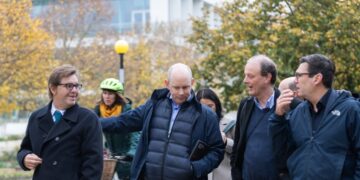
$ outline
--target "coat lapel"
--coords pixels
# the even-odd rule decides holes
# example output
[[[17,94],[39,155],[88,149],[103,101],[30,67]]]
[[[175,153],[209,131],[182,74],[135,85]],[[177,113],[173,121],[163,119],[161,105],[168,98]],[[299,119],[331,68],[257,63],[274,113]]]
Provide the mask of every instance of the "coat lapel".
[[[77,118],[78,114],[77,113],[78,106],[77,104],[66,110],[64,115],[60,121],[60,122],[56,124],[52,123],[54,124],[53,128],[51,128],[46,138],[43,143],[44,144],[54,138],[71,130],[72,124],[77,122]],[[51,118],[52,120],[52,117]]]
[[[39,150],[41,151],[42,148],[46,139],[47,139],[49,133],[52,129],[54,125],[54,124],[51,113],[50,114],[51,103],[53,102],[50,102],[48,106],[44,107],[39,114],[39,116],[37,120],[38,122],[38,126],[41,132],[41,133],[40,137],[42,138]]]
[[[247,127],[249,123],[251,114],[253,114],[250,112],[252,112],[255,105],[253,98],[251,98],[247,100],[246,104],[245,104],[243,109],[241,111],[244,111],[242,112],[241,112],[241,116],[245,117],[244,118],[244,122],[243,126],[240,127],[240,130],[241,128],[243,133],[244,131],[244,136],[242,137],[246,137]]]
[[[43,132],[45,136],[46,136],[54,125],[50,111],[47,112],[42,116],[38,119],[39,129],[41,129]]]

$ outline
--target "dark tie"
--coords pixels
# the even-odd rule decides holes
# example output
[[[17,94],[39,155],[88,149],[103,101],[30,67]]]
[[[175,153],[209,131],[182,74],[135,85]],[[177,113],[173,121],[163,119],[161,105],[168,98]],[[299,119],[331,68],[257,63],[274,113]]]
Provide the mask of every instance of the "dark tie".
[[[59,111],[55,111],[54,114],[55,119],[55,123],[57,123],[61,120],[62,116],[61,112]]]

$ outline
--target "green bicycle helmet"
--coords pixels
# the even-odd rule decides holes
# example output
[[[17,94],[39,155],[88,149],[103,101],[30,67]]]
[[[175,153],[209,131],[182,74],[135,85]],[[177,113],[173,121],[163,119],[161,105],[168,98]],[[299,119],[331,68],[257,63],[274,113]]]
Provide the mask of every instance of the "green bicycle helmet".
[[[100,85],[100,88],[103,89],[112,90],[118,92],[123,92],[123,88],[124,90],[122,83],[118,80],[114,78],[108,78],[104,80],[103,80]]]

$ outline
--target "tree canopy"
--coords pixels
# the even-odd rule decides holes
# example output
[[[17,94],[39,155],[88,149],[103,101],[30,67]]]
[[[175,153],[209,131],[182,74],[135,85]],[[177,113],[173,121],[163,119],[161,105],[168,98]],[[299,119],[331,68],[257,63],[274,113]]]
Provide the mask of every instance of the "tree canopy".
[[[26,111],[32,111],[48,103],[47,90],[47,79],[52,69],[60,64],[72,64],[80,70],[80,81],[84,84],[79,102],[82,106],[93,108],[100,99],[100,90],[99,86],[102,80],[112,77],[118,78],[119,62],[119,56],[115,53],[113,46],[117,40],[126,38],[130,45],[130,50],[125,56],[125,96],[131,98],[134,106],[138,106],[147,99],[155,88],[163,88],[168,66],[176,62],[183,62],[191,65],[193,58],[193,50],[184,42],[179,40],[177,32],[182,30],[180,24],[155,26],[144,29],[144,32],[137,31],[124,33],[120,33],[108,26],[104,26],[103,22],[112,17],[108,1],[99,0],[85,1],[73,1],[69,0],[49,1],[45,9],[35,13],[37,17],[31,17],[31,0],[23,0],[21,1],[9,1],[0,3],[1,12],[0,21],[0,37],[1,55],[0,64],[1,68],[0,81],[0,112],[11,112],[15,110]]]
[[[145,102],[150,96],[154,89],[163,88],[165,87],[164,81],[167,77],[168,68],[173,64],[181,62],[190,66],[194,65],[194,51],[189,44],[179,41],[179,35],[183,32],[179,32],[184,24],[178,23],[171,24],[160,24],[156,26],[153,26],[147,34],[143,36],[136,35],[132,38],[137,39],[137,43],[134,44],[126,55],[125,65],[126,71],[126,87],[125,94],[132,98],[135,107]]]
[[[47,76],[49,72],[57,63],[52,60],[53,56],[53,45],[54,41],[51,35],[41,28],[42,21],[30,18],[31,1],[27,0],[12,0],[10,1],[2,1],[0,4],[0,65],[1,69],[0,78],[0,112],[10,112],[15,109],[22,110],[27,110],[34,109],[37,103],[46,97],[47,87]]]
[[[246,93],[242,83],[243,77],[243,69],[247,59],[257,54],[265,54],[274,60],[277,65],[279,78],[282,79],[293,75],[298,65],[299,58],[308,54],[321,53],[333,60],[337,67],[335,82],[335,88],[353,91],[360,91],[359,67],[360,63],[360,29],[360,1],[356,0],[348,1],[338,1],[328,0],[312,1],[296,0],[292,1],[278,0],[270,0],[266,1],[260,0],[249,1],[245,0],[236,0],[224,4],[220,7],[215,8],[215,13],[219,16],[220,25],[214,28],[209,26],[208,21],[210,17],[209,9],[205,10],[205,17],[193,19],[193,32],[187,39],[196,46],[197,51],[204,55],[196,68],[196,75],[204,80],[212,87],[220,90],[222,99],[227,109],[235,109],[241,99]]]

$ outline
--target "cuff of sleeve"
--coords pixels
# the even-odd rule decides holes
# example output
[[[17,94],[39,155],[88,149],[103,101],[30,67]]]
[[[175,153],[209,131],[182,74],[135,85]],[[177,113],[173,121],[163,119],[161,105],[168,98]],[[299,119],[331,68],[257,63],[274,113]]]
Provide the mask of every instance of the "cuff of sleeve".
[[[273,116],[274,117],[269,119],[272,121],[286,121],[286,117],[285,116],[287,115],[283,114],[285,115],[278,115],[274,113]]]

